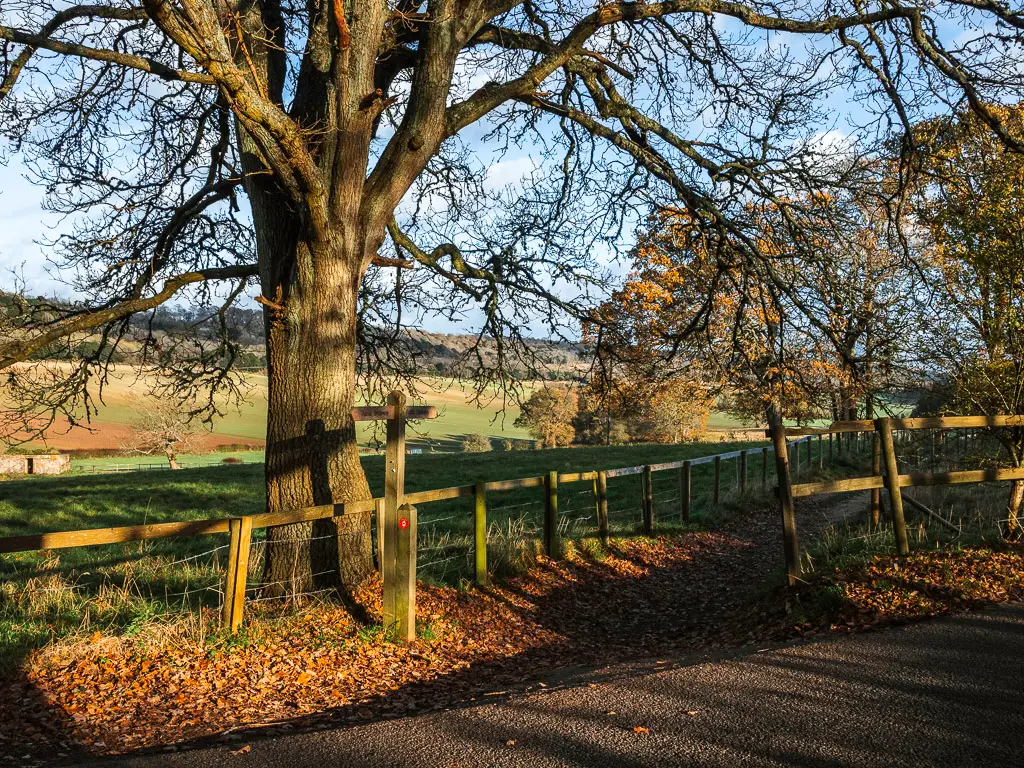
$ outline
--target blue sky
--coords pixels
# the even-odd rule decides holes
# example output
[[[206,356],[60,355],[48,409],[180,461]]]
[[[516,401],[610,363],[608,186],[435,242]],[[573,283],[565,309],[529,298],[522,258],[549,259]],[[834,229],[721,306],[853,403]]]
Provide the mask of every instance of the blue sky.
[[[43,190],[24,179],[25,169],[16,157],[6,166],[0,165],[0,271],[0,287],[9,287],[12,281],[10,273],[13,269],[24,276],[28,293],[35,294],[66,293],[67,289],[49,273],[45,254],[37,243],[60,226],[60,217],[43,210]]]

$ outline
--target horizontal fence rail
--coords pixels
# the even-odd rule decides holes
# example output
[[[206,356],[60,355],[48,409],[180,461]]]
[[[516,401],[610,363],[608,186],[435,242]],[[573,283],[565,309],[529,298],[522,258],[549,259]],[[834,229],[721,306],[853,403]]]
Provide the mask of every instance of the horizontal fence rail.
[[[473,527],[467,551],[461,542],[448,543],[436,532],[426,534],[434,555],[423,563],[427,569],[443,563],[446,574],[451,561],[466,561],[479,585],[489,582],[487,555],[489,495],[523,489],[539,489],[536,501],[493,506],[494,513],[518,507],[532,507],[540,514],[527,524],[521,517],[516,535],[536,540],[547,556],[561,557],[561,540],[589,529],[606,544],[613,529],[652,534],[659,521],[689,522],[695,503],[720,505],[725,484],[737,493],[746,493],[751,482],[751,458],[761,454],[760,486],[768,489],[768,456],[777,449],[770,445],[659,463],[579,472],[550,472],[543,475],[475,483],[401,494],[401,512],[410,522],[398,540],[404,561],[411,546],[413,570],[401,577],[415,580],[417,505],[460,499],[474,499],[465,520]],[[227,549],[227,564],[223,573],[221,610],[222,622],[234,632],[240,626],[245,604],[272,598],[257,596],[255,590],[268,585],[248,581],[260,570],[268,542],[252,535],[260,529],[351,515],[374,515],[377,561],[384,563],[382,518],[387,496],[238,517],[41,533],[0,538],[0,554],[118,544],[228,533],[230,541],[216,550]],[[612,478],[636,477],[641,481],[632,502],[610,510],[607,485]],[[814,469],[811,435],[782,443],[798,468]],[[702,477],[713,485],[694,498],[692,468],[711,464],[715,469]],[[423,517],[418,524],[426,530],[445,520],[462,519],[464,512],[442,517]],[[723,461],[735,460],[735,483],[723,469]],[[824,464],[826,448],[817,436],[818,468]],[[674,473],[671,481],[654,483],[655,474]],[[389,573],[382,569],[386,581]]]
[[[229,518],[141,525],[44,533],[0,538],[0,553],[7,553],[121,543],[184,536],[194,536],[229,532]],[[248,516],[254,529],[318,520],[355,513],[373,512],[382,499],[375,498],[272,513],[264,513]],[[774,450],[769,446],[662,463],[602,470],[607,479],[643,474],[647,465],[653,473],[681,468],[685,465],[695,466],[739,457],[743,453],[753,455]],[[476,484],[465,485],[407,493],[404,497],[406,503],[413,505],[474,496]],[[548,475],[484,482],[484,491],[505,491],[523,488],[539,488],[545,485]],[[599,471],[575,473],[558,473],[558,483],[563,484],[595,481]],[[806,441],[792,440],[788,445],[795,446]]]
[[[898,475],[899,487],[919,487],[958,484],[1024,480],[1024,467],[1018,468],[996,468],[935,473],[915,473]],[[885,476],[869,476],[831,481],[793,485],[793,497],[806,497],[816,495],[865,490],[886,487]]]
[[[954,416],[932,417],[888,418],[890,429],[896,431],[905,430],[1018,427],[1024,426],[1024,415],[998,415],[994,416]],[[876,427],[874,420],[834,421],[826,428],[803,427],[785,428],[786,437],[822,435],[841,433],[874,432]]]
[[[968,433],[960,432],[953,442],[961,455],[977,440],[977,430],[1024,426],[1024,415],[1001,415],[996,416],[954,416],[899,418],[884,417],[871,420],[836,421],[824,429],[806,427],[784,428],[778,419],[769,427],[769,433],[776,445],[784,444],[787,437],[801,436],[806,437],[828,435],[831,455],[833,436],[840,438],[845,433],[873,433],[871,476],[792,484],[787,467],[778,473],[780,478],[779,497],[783,515],[787,565],[791,584],[800,576],[799,563],[795,560],[796,536],[792,505],[793,499],[825,494],[872,490],[871,517],[873,523],[879,523],[880,489],[886,489],[897,555],[909,555],[909,543],[904,512],[904,500],[912,508],[952,529],[956,527],[919,501],[902,493],[902,488],[1024,480],[1024,467],[992,468],[950,471],[947,457],[946,472],[900,472],[896,451],[896,445],[912,447],[909,456],[916,463],[923,446],[935,464],[937,444],[943,447],[946,430],[976,430]],[[932,430],[932,440],[927,445],[909,440],[908,433],[916,430]],[[842,438],[836,441],[842,451]]]

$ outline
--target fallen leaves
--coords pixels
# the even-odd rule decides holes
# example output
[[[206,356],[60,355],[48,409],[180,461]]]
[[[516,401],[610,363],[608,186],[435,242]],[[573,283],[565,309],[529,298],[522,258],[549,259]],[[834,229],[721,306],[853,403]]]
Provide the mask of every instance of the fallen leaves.
[[[993,602],[1024,599],[1024,551],[1016,547],[1001,551],[980,548],[955,551],[918,552],[901,559],[890,556],[878,556],[865,563],[851,565],[846,570],[813,576],[795,592],[794,598],[800,606],[801,621],[789,627],[789,633],[809,637],[825,634],[848,633],[942,615],[954,610],[974,610]]]
[[[703,626],[692,626],[692,617],[721,614],[722,600],[693,577],[699,571],[710,584],[718,583],[717,568],[735,573],[734,558],[750,550],[748,542],[720,534],[698,533],[679,539],[629,541],[598,562],[576,555],[560,563],[541,558],[535,571],[484,592],[420,585],[417,618],[432,630],[425,638],[406,645],[392,643],[380,629],[360,627],[338,603],[324,602],[285,616],[250,608],[247,636],[209,647],[168,636],[160,647],[141,647],[135,639],[93,635],[87,643],[36,653],[23,671],[31,690],[53,702],[32,713],[31,718],[60,723],[59,732],[88,752],[116,753],[174,743],[248,726],[280,727],[297,718],[323,717],[332,722],[360,722],[375,717],[434,710],[451,703],[507,693],[511,684],[561,666],[598,663],[632,657],[640,647],[659,653],[692,645],[703,633]],[[381,584],[374,576],[353,597],[371,617],[380,620]],[[17,701],[0,693],[0,706],[17,713]],[[18,716],[0,724],[0,733],[17,727]]]
[[[132,638],[90,637],[87,643],[41,652],[30,658],[17,679],[0,687],[0,745],[31,740],[54,753],[67,749],[106,754],[163,746],[231,730],[230,740],[243,740],[245,728],[260,727],[283,733],[298,727],[327,727],[439,709],[450,704],[518,690],[517,684],[559,667],[613,663],[643,656],[663,659],[675,654],[817,633],[849,632],[1010,598],[1024,598],[1024,557],[1018,552],[971,551],[914,555],[900,563],[884,557],[845,572],[811,578],[808,583],[752,604],[750,592],[778,567],[777,525],[753,516],[735,534],[695,533],[678,538],[628,541],[599,562],[576,555],[558,563],[541,558],[534,572],[482,591],[419,585],[418,620],[432,629],[424,638],[407,645],[392,643],[383,632],[360,626],[342,606],[327,601],[284,616],[251,610],[245,641],[212,646],[189,644],[171,636],[159,647],[142,647]],[[380,620],[382,586],[372,577],[353,597],[371,617]],[[648,726],[636,725],[634,734],[650,734]]]

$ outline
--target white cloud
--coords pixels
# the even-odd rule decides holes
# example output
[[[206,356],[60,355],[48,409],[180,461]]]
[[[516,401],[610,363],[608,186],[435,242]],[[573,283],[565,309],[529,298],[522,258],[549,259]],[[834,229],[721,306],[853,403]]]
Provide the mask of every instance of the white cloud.
[[[806,143],[807,150],[814,154],[826,157],[848,156],[853,154],[855,141],[852,136],[836,128],[828,131],[815,134],[808,139]]]
[[[11,287],[11,271],[15,271],[26,280],[26,290],[31,294],[68,293],[70,289],[48,272],[48,263],[39,241],[52,234],[58,224],[57,215],[43,210],[43,190],[24,178],[24,168],[18,159],[5,166],[0,166],[0,287]]]
[[[484,185],[486,189],[490,191],[503,189],[509,186],[517,186],[540,166],[529,156],[523,156],[518,158],[506,159],[491,164],[487,169]]]

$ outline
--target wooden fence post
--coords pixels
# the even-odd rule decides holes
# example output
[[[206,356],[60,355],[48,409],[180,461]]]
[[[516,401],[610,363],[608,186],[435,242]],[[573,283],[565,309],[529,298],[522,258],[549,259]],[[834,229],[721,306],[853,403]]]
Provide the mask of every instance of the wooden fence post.
[[[792,476],[795,477],[800,474],[801,458],[800,444],[798,440],[790,446],[787,446],[787,453],[791,450],[793,462]]]
[[[889,492],[892,520],[898,555],[903,556],[909,553],[908,541],[903,509],[901,489],[899,483],[899,473],[892,433],[890,418],[883,417],[875,420],[875,428],[880,440],[882,459],[885,470],[884,477],[886,486]]]
[[[415,611],[416,597],[417,514],[416,507],[404,503],[398,510],[397,539],[395,549],[396,558],[395,567],[395,587],[394,591],[395,619],[394,627],[397,638],[408,642],[416,639]]]
[[[233,634],[237,632],[243,619],[245,595],[252,529],[252,517],[229,518],[230,543],[222,615],[224,627]]]
[[[776,472],[778,480],[777,492],[782,512],[784,553],[788,580],[791,585],[796,583],[800,576],[799,548],[795,520],[795,513],[786,437],[781,418],[774,414],[768,421],[776,456]]]
[[[714,456],[714,476],[713,499],[713,504],[718,505],[720,501],[721,473],[721,459],[719,455]]]
[[[654,511],[652,470],[650,465],[645,465],[643,471],[643,530],[646,535],[652,535],[654,527]]]
[[[877,476],[881,475],[881,445],[878,433],[872,433],[871,462],[871,472],[872,476]],[[876,526],[880,524],[881,507],[881,489],[877,488],[872,488],[870,494],[870,506],[869,511],[871,524]]]
[[[474,520],[475,579],[478,586],[485,586],[489,583],[487,563],[487,518],[486,495],[486,484],[482,482],[477,482],[474,487],[475,505]]]
[[[599,533],[603,546],[607,547],[609,535],[607,494],[607,473],[603,470],[598,472],[595,481],[595,485],[597,501],[596,510]]]
[[[830,466],[834,461],[834,443],[833,434],[831,431],[829,434],[829,460]]]
[[[681,518],[683,522],[689,522],[691,518],[691,461],[684,461],[680,471]]]
[[[745,495],[747,491],[747,481],[748,469],[747,465],[748,461],[748,455],[746,450],[742,450],[740,453],[739,462],[740,484],[740,492]]]
[[[818,451],[818,466],[819,470],[822,470],[824,466],[824,458],[822,436],[820,433],[817,437]]]
[[[386,421],[386,429],[384,517],[381,529],[384,533],[383,548],[383,562],[381,572],[383,583],[383,623],[386,630],[395,627],[402,619],[397,597],[399,588],[397,567],[399,530],[399,508],[403,501],[404,491],[406,404],[406,395],[399,391],[392,391],[387,398],[388,405],[394,409],[393,416]]]
[[[807,469],[812,472],[813,469],[813,463],[812,440],[811,435],[806,438],[806,449]]]
[[[557,560],[559,552],[558,531],[558,471],[550,471],[545,482],[545,504],[544,535],[545,549],[547,556]]]

